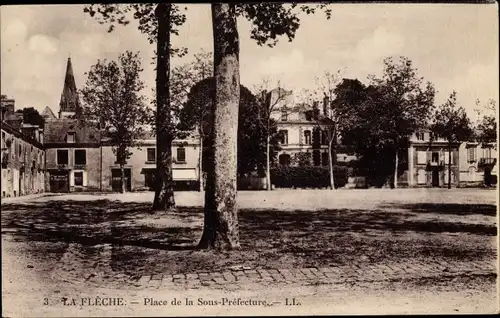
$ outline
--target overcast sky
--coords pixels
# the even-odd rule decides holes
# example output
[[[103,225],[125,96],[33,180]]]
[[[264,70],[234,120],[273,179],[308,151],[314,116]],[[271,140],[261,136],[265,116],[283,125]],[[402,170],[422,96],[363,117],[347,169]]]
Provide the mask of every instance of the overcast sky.
[[[251,89],[267,77],[275,81],[280,79],[283,86],[296,92],[305,88],[312,89],[315,84],[314,77],[329,71],[345,69],[344,76],[358,79],[367,84],[368,74],[381,74],[383,57],[404,55],[413,61],[421,76],[434,83],[438,91],[437,103],[444,101],[452,90],[457,90],[459,102],[472,113],[475,100],[499,99],[498,50],[498,16],[496,5],[453,5],[340,4],[332,6],[332,19],[326,20],[323,13],[310,16],[301,16],[301,24],[293,43],[283,38],[275,48],[259,47],[249,36],[249,23],[243,20],[237,20],[241,41],[240,61],[241,71],[241,83]],[[115,58],[125,50],[140,51],[145,69],[143,79],[149,87],[145,92],[149,96],[156,80],[150,63],[154,48],[138,30],[135,23],[119,27],[112,33],[107,33],[107,28],[85,14],[81,5],[45,6],[1,6],[1,93],[16,99],[16,108],[32,106],[40,110],[47,106],[58,112],[67,58],[71,55],[78,88],[85,82],[85,72],[100,58]],[[192,59],[192,55],[201,50],[212,52],[212,31],[210,6],[205,4],[187,4],[187,22],[181,29],[181,36],[173,38],[174,43],[189,48],[188,57],[174,59],[173,64],[185,63]]]

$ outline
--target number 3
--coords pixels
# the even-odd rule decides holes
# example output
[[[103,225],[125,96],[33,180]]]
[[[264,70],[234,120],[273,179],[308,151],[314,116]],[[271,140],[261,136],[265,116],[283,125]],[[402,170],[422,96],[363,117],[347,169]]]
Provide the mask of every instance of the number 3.
[[[44,305],[48,305],[49,304],[48,299],[49,298],[44,298]]]

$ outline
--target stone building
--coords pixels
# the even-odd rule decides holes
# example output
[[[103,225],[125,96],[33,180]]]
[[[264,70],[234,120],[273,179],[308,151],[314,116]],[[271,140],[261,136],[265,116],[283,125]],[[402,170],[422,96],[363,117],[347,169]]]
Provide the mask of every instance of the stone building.
[[[317,137],[320,141],[319,149],[321,156],[321,165],[328,165],[328,139],[325,131],[331,128],[332,122],[330,118],[329,101],[326,99],[322,101],[321,110],[319,102],[315,102],[311,105],[303,103],[294,103],[293,91],[288,91],[281,88],[276,88],[267,93],[267,101],[272,108],[271,117],[277,122],[277,128],[281,138],[280,145],[281,149],[278,153],[278,163],[281,165],[297,165],[299,161],[306,159],[312,164],[313,162],[313,148],[315,129],[320,129]],[[357,159],[357,156],[345,146],[339,145],[337,148],[336,163],[347,162]]]
[[[1,184],[2,198],[19,196],[44,192],[45,167],[44,136],[43,129],[37,125],[35,125],[24,122],[23,113],[15,113],[15,100],[11,99],[2,98],[1,105],[1,148],[2,152],[1,159]]]
[[[81,105],[79,99],[72,67],[71,59],[68,59],[64,83],[59,106],[58,119],[50,107],[46,107],[41,115],[45,118],[46,139],[45,144],[48,175],[46,185],[47,189],[52,192],[109,191],[120,191],[121,173],[120,167],[117,163],[113,145],[103,137],[97,125],[82,118]],[[125,165],[125,180],[128,191],[150,190],[153,186],[156,166],[156,138],[150,133],[145,133],[131,150],[132,154]],[[172,149],[175,159],[173,167],[173,176],[175,184],[184,184],[189,187],[199,189],[199,140],[198,136],[192,136],[182,140],[174,140]]]
[[[441,138],[431,138],[431,131],[424,130],[416,133],[409,139],[408,154],[408,174],[407,172],[408,184],[411,187],[442,187],[448,185],[448,167],[451,162],[451,182],[452,186],[457,186],[460,180],[459,163],[459,159],[460,155],[459,150],[461,143],[454,143],[451,148],[451,161],[449,160],[449,153],[447,141]]]
[[[101,157],[100,140],[100,134],[98,128],[88,123],[83,123],[76,119],[63,118],[63,119],[46,119],[46,164],[48,175],[46,188],[51,192],[68,192],[91,191],[100,191],[100,166]]]
[[[141,138],[135,141],[135,146],[130,149],[131,154],[124,166],[126,187],[127,191],[143,191],[154,190],[154,186],[156,169],[156,140],[154,135],[149,132],[145,132]],[[174,186],[178,189],[200,190],[200,180],[201,182],[199,154],[200,138],[194,134],[182,139],[177,139],[173,141],[172,149],[173,167],[172,165]],[[121,172],[113,146],[106,141],[103,141],[102,154],[102,181],[103,191],[120,191],[121,181]]]
[[[466,186],[490,185],[495,182],[491,177],[493,169],[497,163],[498,152],[497,151],[497,143],[482,143],[472,141],[468,142],[464,142],[460,145],[459,152],[459,157],[460,183]]]

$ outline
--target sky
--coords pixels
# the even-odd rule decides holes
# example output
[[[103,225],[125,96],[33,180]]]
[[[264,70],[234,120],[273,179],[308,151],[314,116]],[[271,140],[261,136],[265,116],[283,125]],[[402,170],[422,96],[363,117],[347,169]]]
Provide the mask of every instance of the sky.
[[[472,116],[476,98],[485,102],[489,99],[499,100],[498,19],[497,6],[493,4],[331,4],[332,16],[328,21],[323,13],[301,16],[300,27],[292,43],[284,36],[274,48],[260,47],[250,37],[250,24],[242,18],[237,21],[240,38],[240,82],[252,90],[266,79],[296,93],[316,87],[315,77],[341,69],[344,78],[357,78],[367,85],[369,74],[382,75],[384,56],[405,56],[412,60],[420,76],[434,84],[437,90],[436,103],[443,103],[453,90],[457,92],[459,102]],[[83,12],[83,5],[54,5],[24,6],[4,6],[0,7],[1,35],[1,93],[16,100],[16,108],[33,107],[41,111],[49,105],[54,112],[58,111],[67,59],[71,56],[77,87],[81,88],[86,79],[85,74],[98,59],[114,59],[127,50],[140,52],[144,69],[142,77],[147,86],[144,94],[150,96],[155,83],[155,72],[150,62],[154,56],[154,45],[149,44],[145,35],[138,30],[135,22],[125,26],[119,26],[111,33],[107,33],[107,28]],[[201,51],[212,52],[213,48],[210,5],[205,4],[186,4],[187,22],[180,28],[180,35],[172,38],[174,45],[187,47],[189,54],[182,58],[175,57],[171,62],[177,66],[191,61],[194,54]]]

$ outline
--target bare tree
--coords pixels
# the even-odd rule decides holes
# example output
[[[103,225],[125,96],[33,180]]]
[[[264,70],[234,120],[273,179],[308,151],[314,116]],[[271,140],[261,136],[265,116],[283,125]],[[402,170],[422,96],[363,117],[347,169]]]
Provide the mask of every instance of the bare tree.
[[[317,86],[316,96],[323,98],[323,114],[325,121],[324,133],[327,140],[328,148],[328,160],[330,179],[330,186],[333,191],[335,188],[335,184],[333,166],[334,160],[336,153],[337,144],[339,137],[340,126],[343,125],[346,119],[343,111],[345,107],[334,107],[338,105],[333,103],[336,95],[335,90],[340,82],[342,70],[338,70],[337,72],[330,72],[326,71],[321,77],[316,77],[315,79]]]
[[[258,113],[258,120],[266,127],[266,186],[268,191],[272,190],[270,168],[270,146],[271,138],[272,114],[283,101],[285,101],[287,96],[290,96],[290,93],[281,88],[280,81],[278,81],[277,86],[273,91],[277,92],[275,96],[269,90],[269,79],[265,79],[259,86],[254,89],[257,93],[257,97],[260,103],[263,107],[258,108],[263,111]]]

